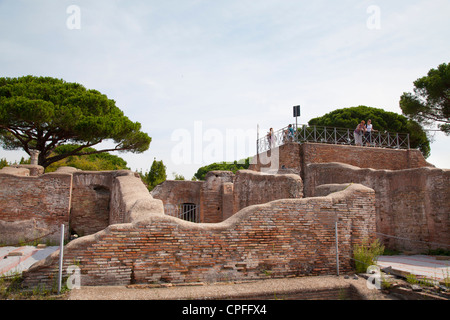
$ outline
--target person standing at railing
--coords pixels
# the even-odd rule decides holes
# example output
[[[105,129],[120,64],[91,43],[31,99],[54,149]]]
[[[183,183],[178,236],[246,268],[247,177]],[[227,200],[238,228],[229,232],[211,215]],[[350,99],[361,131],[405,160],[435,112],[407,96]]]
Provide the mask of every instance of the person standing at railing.
[[[267,136],[269,145],[269,148],[272,149],[274,140],[274,133],[273,128],[270,128],[270,131],[269,131]]]
[[[360,146],[362,146],[363,145],[362,138],[366,131],[365,121],[363,119],[359,125],[358,123],[358,125],[354,131],[355,145]]]
[[[289,124],[288,128],[285,133],[288,139],[286,139],[290,142],[294,141],[294,130],[292,126],[292,124]]]
[[[373,129],[373,127],[371,119],[368,119],[366,127],[366,130],[364,135],[365,137],[366,145],[369,146],[372,144],[372,132],[377,132],[377,130]]]

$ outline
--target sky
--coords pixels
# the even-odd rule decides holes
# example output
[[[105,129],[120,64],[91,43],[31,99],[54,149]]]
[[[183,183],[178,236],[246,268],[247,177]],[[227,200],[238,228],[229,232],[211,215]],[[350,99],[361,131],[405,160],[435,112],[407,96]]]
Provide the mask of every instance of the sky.
[[[399,100],[403,92],[413,92],[413,82],[441,64],[450,62],[450,0],[343,1],[321,0],[312,1],[292,0],[88,0],[0,0],[0,77],[47,76],[78,83],[107,95],[133,121],[139,122],[152,139],[150,149],[142,154],[119,153],[132,170],[147,172],[154,159],[163,160],[170,180],[175,173],[190,179],[199,167],[218,161],[233,161],[255,155],[258,132],[263,136],[272,126],[276,131],[294,122],[292,106],[301,105],[301,116],[297,122],[303,123],[337,109],[363,105],[380,108],[401,114]],[[450,138],[441,133],[434,133],[431,154],[427,161],[440,168],[450,168]],[[0,150],[0,158],[18,162],[25,152]]]

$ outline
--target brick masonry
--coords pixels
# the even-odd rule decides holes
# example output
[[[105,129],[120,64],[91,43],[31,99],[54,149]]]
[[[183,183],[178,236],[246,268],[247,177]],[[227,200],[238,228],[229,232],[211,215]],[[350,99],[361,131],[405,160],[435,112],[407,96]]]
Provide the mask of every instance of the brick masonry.
[[[306,196],[311,197],[316,196],[317,187],[323,185],[349,183],[359,183],[375,190],[376,194],[377,232],[395,237],[410,239],[410,241],[379,235],[380,239],[384,240],[385,244],[392,249],[404,250],[419,253],[423,253],[436,248],[448,249],[450,245],[450,170],[427,167],[421,168],[401,170],[385,170],[363,169],[339,163],[329,163],[327,164],[312,164],[308,165],[305,181]]]
[[[223,205],[224,201],[223,196],[223,183],[232,183],[234,179],[234,173],[227,171],[213,171],[206,174],[205,181],[202,186],[200,193],[200,221],[206,223],[215,223],[223,221],[224,212],[223,211]],[[230,213],[225,213],[226,215]]]
[[[19,242],[37,238],[50,234],[43,240],[57,241],[59,238],[59,226],[62,224],[69,225],[69,220],[71,203],[70,202],[71,197],[72,175],[68,174],[49,174],[37,177],[25,176],[21,176],[5,173],[0,173],[0,243],[9,244],[15,244]]]
[[[292,276],[334,274],[336,269],[334,222],[339,221],[339,247],[341,273],[351,270],[351,247],[365,238],[373,238],[375,230],[375,194],[372,189],[354,184],[345,190],[325,197],[302,199],[288,199],[247,207],[223,222],[211,224],[196,224],[168,216],[147,212],[146,217],[132,223],[113,225],[94,235],[81,238],[70,243],[65,247],[64,267],[75,264],[81,268],[81,285],[122,285],[138,283],[168,282],[175,283],[228,281]],[[41,261],[24,274],[24,285],[31,287],[38,285],[53,286],[58,266],[58,252]]]
[[[61,168],[58,172],[35,176],[31,176],[30,168],[23,166],[19,168],[3,168],[0,172],[0,243],[9,244],[15,244],[39,238],[42,243],[47,241],[59,243],[60,236],[59,231],[62,223],[66,226],[66,240],[72,232],[81,236],[92,234],[102,230],[113,223],[123,223],[127,217],[125,213],[117,214],[117,210],[113,206],[120,203],[120,198],[124,196],[120,191],[113,193],[114,186],[120,188],[120,184],[114,182],[122,176],[128,176],[136,178],[135,174],[129,171],[93,172],[84,172],[69,168]],[[138,180],[133,180],[134,188],[127,188],[138,195],[144,190],[148,194],[144,185]]]
[[[31,170],[26,168],[0,170],[0,242],[17,241],[19,237],[41,235],[58,228],[61,223],[68,224],[66,230],[75,230],[86,235],[66,246],[65,267],[74,264],[80,266],[82,271],[82,285],[114,285],[135,283],[216,281],[258,279],[296,275],[312,275],[333,274],[336,267],[334,245],[334,221],[339,220],[340,264],[343,272],[350,270],[351,247],[366,237],[374,238],[377,232],[429,242],[449,244],[449,171],[431,168],[418,151],[393,150],[314,144],[288,144],[270,152],[276,160],[265,168],[258,162],[251,167],[265,172],[240,171],[235,175],[230,172],[210,172],[205,182],[174,184],[159,199],[153,198],[137,175],[128,171],[106,172],[79,172],[65,168],[56,173],[30,177]],[[42,283],[50,286],[55,283],[58,255],[56,253],[24,273],[26,285],[32,286]],[[203,207],[201,214],[204,223],[196,224],[164,215],[164,201],[198,203]],[[383,239],[389,247],[423,251],[423,246],[413,246],[400,241]],[[359,165],[363,168],[329,161],[341,161]],[[299,175],[290,173],[301,173],[304,183]]]
[[[397,170],[432,166],[424,158],[420,151],[415,149],[407,150],[399,150],[380,148],[374,148],[354,146],[313,143],[305,143],[301,144],[293,143],[289,143],[273,150],[254,157],[250,168],[251,170],[260,171],[269,168],[275,163],[277,169],[282,167],[289,168],[299,171],[303,179],[308,165],[315,163],[323,163],[338,162],[348,164],[362,168]]]
[[[163,200],[165,207],[169,209],[177,207],[185,203],[189,203],[194,204],[198,206],[200,205],[200,194],[204,181],[182,181],[166,180],[163,184],[159,185],[153,189],[151,194],[154,198]]]
[[[286,199],[303,198],[303,183],[300,177],[294,174],[260,174],[250,170],[242,170],[237,172],[234,181],[233,203],[234,207],[233,214],[244,208],[251,205],[260,204],[280,199]]]
[[[166,181],[154,189],[151,193],[154,198],[163,200],[166,210],[179,206],[184,203],[193,203],[200,207],[200,222],[207,223],[215,223],[224,221],[240,210],[250,205],[261,204],[279,199],[303,198],[303,184],[301,178],[297,175],[288,173],[284,174],[269,174],[261,173],[249,170],[241,170],[234,174],[228,171],[212,171],[207,174],[204,181]]]
[[[73,232],[81,236],[92,234],[106,228],[109,224],[109,219],[111,195],[112,184],[113,176],[108,172],[78,172],[73,172],[73,181],[70,222],[70,226]]]

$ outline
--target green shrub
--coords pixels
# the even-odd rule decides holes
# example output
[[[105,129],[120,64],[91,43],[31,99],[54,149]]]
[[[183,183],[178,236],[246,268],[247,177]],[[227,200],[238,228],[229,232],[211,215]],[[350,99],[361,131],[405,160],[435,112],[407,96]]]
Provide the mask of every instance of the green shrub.
[[[357,273],[365,273],[368,267],[372,265],[376,265],[377,260],[380,255],[384,253],[384,247],[377,238],[376,240],[369,244],[367,240],[363,240],[362,245],[355,245],[353,249],[353,255],[355,262],[355,268]]]

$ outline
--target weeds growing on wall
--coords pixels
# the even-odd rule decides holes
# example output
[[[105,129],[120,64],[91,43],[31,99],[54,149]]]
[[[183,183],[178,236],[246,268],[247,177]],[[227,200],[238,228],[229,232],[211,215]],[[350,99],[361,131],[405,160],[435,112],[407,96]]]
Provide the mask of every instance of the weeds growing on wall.
[[[353,255],[355,262],[356,273],[365,273],[368,267],[372,265],[376,265],[377,260],[379,256],[383,254],[384,250],[384,246],[380,243],[381,242],[377,239],[371,243],[365,239],[361,245],[355,245],[353,249]]]

